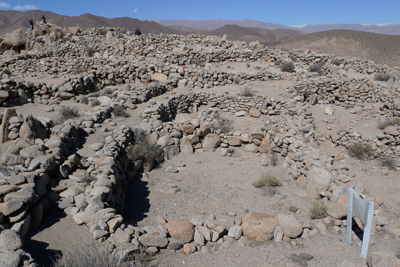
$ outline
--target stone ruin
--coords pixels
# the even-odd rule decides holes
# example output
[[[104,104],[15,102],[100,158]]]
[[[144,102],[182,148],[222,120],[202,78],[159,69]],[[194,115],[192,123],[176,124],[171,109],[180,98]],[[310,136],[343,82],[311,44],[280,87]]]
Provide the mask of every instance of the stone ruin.
[[[206,249],[210,243],[215,251],[232,241],[247,245],[251,242],[307,240],[318,234],[326,234],[332,225],[339,229],[346,226],[346,194],[348,188],[354,188],[376,204],[372,240],[377,229],[399,238],[399,223],[391,223],[378,212],[385,201],[368,194],[366,186],[352,178],[345,167],[337,167],[332,164],[342,158],[324,155],[310,144],[322,139],[331,140],[335,145],[347,147],[355,143],[370,144],[375,156],[399,156],[400,125],[384,128],[378,136],[365,136],[350,129],[325,135],[316,130],[311,107],[317,104],[338,105],[352,110],[362,116],[375,116],[376,112],[385,117],[394,120],[400,111],[398,69],[352,58],[341,58],[316,52],[282,51],[256,43],[230,42],[217,37],[200,35],[145,35],[138,37],[123,29],[64,29],[49,24],[39,26],[29,37],[20,29],[6,36],[0,46],[7,58],[0,61],[0,105],[7,107],[2,114],[0,128],[0,143],[6,147],[0,158],[0,263],[10,266],[37,266],[34,259],[24,250],[22,240],[30,228],[39,226],[51,203],[55,203],[75,220],[77,224],[86,226],[96,241],[109,242],[108,251],[127,259],[143,245],[152,254],[164,248],[189,254]],[[231,148],[242,149],[250,153],[273,154],[283,158],[283,166],[293,181],[303,188],[311,199],[323,198],[327,200],[327,217],[322,220],[299,221],[295,214],[250,213],[242,217],[237,214],[203,215],[170,222],[158,217],[159,226],[136,227],[125,223],[122,214],[125,206],[127,181],[142,171],[150,171],[141,159],[131,163],[126,154],[126,148],[135,142],[135,129],[125,125],[108,133],[104,141],[90,145],[95,154],[83,158],[76,149],[84,145],[83,136],[99,131],[101,123],[114,119],[114,108],[120,104],[126,109],[135,109],[137,104],[146,102],[152,104],[140,116],[146,124],[147,141],[162,148],[161,158],[168,160],[179,153],[192,154],[198,151],[212,152],[218,149],[223,157],[228,155]],[[294,84],[286,90],[293,96],[289,102],[259,96],[247,97],[230,93],[218,94],[199,92],[189,89],[206,89],[219,86],[269,80],[289,80]],[[58,124],[47,118],[17,113],[13,106],[29,103],[59,104],[66,100],[84,102],[86,97],[91,109],[80,117]],[[323,75],[309,72],[276,73],[260,70],[249,73],[227,72],[212,69],[212,64],[224,62],[245,62],[249,65],[261,61],[277,66],[290,58],[298,68],[324,61]],[[228,112],[237,117],[248,116],[260,120],[260,128],[251,132],[231,131],[223,132],[218,125],[220,112]],[[391,73],[392,80],[386,84],[375,84],[366,79],[349,78],[346,74],[349,70],[362,74]],[[151,97],[171,93],[174,88],[186,88],[188,92],[181,95],[172,95],[166,104],[155,103]],[[60,78],[59,83],[34,82],[35,73],[42,73],[51,78]],[[95,95],[105,88],[118,85],[123,87],[109,95]],[[192,118],[189,113],[197,111],[202,105],[210,108],[197,118]],[[304,258],[293,255],[292,259],[302,265],[307,264]],[[340,65],[331,64],[334,59],[340,60]],[[101,105],[90,105],[97,100]],[[177,171],[172,166],[169,171]]]

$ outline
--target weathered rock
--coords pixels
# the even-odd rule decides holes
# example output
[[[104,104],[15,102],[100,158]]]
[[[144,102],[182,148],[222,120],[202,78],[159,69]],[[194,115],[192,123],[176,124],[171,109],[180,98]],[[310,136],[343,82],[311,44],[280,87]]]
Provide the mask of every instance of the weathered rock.
[[[21,248],[22,248],[22,242],[20,237],[18,233],[17,233],[13,230],[6,229],[0,232],[0,251],[3,252],[11,251],[15,251]]]
[[[249,112],[249,116],[255,118],[256,118],[260,117],[261,113],[258,109],[254,108],[250,108]]]
[[[333,175],[326,170],[318,167],[312,167],[312,168],[307,174],[307,194],[309,198],[319,198],[319,194],[329,189],[331,183],[333,179]]]
[[[173,221],[169,222],[164,226],[168,231],[171,237],[174,238],[182,240],[184,243],[188,243],[194,240],[194,226],[191,222],[183,220],[176,220],[178,221]]]
[[[40,121],[35,118],[31,115],[30,115],[25,118],[23,123],[21,126],[19,133],[20,137],[21,137],[28,140],[33,140],[37,138],[41,139],[45,139],[47,135],[47,132],[43,125],[40,122]]]
[[[278,223],[276,216],[266,213],[248,213],[243,219],[242,225],[243,231],[244,236],[255,242],[262,242],[270,240],[274,237],[274,231]]]
[[[232,146],[241,146],[242,142],[239,136],[228,136],[227,139],[229,145]]]
[[[238,225],[235,225],[231,227],[228,232],[228,236],[231,237],[235,238],[237,240],[241,237],[243,232],[243,228],[242,227]]]
[[[187,154],[193,154],[194,150],[193,149],[192,143],[191,143],[189,138],[186,136],[184,136],[181,140],[180,149],[182,153]]]
[[[347,216],[347,207],[340,203],[329,203],[331,202],[327,203],[327,214],[332,217],[337,219],[341,219]]]
[[[168,243],[168,239],[166,237],[162,237],[155,235],[149,234],[146,234],[139,236],[139,240],[142,245],[148,247],[154,247],[163,248],[167,247]]]
[[[124,231],[119,228],[110,236],[109,240],[112,244],[117,245],[115,246],[121,245],[125,243],[129,243],[131,241],[131,237],[128,233]]]
[[[270,153],[271,151],[271,138],[269,134],[266,134],[263,138],[259,147],[259,152],[262,153]]]
[[[400,222],[394,222],[396,223],[391,223],[385,226],[384,226],[383,230],[387,233],[396,238],[400,238]]]
[[[9,267],[18,267],[21,260],[21,254],[17,252],[13,251],[3,252],[0,251],[0,266]]]
[[[384,251],[380,251],[378,252],[373,252],[369,253],[368,258],[368,266],[371,267],[393,267],[400,266],[400,259],[394,255],[389,253],[389,252]]]
[[[4,143],[10,140],[9,137],[8,137],[11,130],[9,129],[10,123],[10,118],[17,116],[16,110],[12,108],[8,108],[4,110],[1,124],[0,125],[0,144],[3,143]]]
[[[4,42],[8,48],[19,48],[25,44],[27,40],[27,36],[22,28],[18,28],[20,29],[17,29],[8,34],[6,34],[4,38]]]
[[[24,203],[21,201],[12,201],[8,202],[0,203],[0,214],[1,212],[4,216],[8,216],[12,214],[22,208]]]
[[[219,136],[215,134],[211,133],[205,136],[202,143],[203,151],[207,152],[211,152],[216,150],[219,146],[221,141]]]
[[[168,250],[177,250],[181,249],[184,245],[184,244],[180,239],[170,238],[169,241],[169,243],[167,247]]]
[[[285,236],[287,236],[291,238],[296,238],[301,235],[303,231],[302,224],[297,220],[293,214],[287,215],[289,214],[278,214],[277,218],[279,226],[281,227]]]

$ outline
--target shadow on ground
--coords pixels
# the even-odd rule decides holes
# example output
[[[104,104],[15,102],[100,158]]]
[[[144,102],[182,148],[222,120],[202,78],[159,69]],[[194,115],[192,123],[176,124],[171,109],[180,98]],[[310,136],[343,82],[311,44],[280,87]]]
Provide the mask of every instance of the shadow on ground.
[[[146,213],[150,211],[149,193],[150,193],[147,187],[147,182],[142,181],[142,174],[132,175],[128,174],[127,181],[127,187],[125,191],[126,197],[126,203],[124,209],[123,216],[125,223],[137,226],[137,223],[147,217]]]
[[[60,250],[48,249],[49,244],[41,241],[35,240],[35,235],[48,228],[60,221],[60,219],[66,217],[65,213],[54,205],[53,204],[43,217],[42,223],[39,227],[31,228],[27,234],[24,238],[24,248],[35,260],[39,267],[48,267],[53,266],[53,263],[57,256],[62,256],[62,252]]]

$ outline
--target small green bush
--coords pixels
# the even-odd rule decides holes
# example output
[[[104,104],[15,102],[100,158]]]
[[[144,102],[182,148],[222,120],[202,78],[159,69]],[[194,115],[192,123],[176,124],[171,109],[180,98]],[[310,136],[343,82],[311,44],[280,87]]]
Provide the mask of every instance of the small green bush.
[[[240,95],[243,96],[248,97],[252,97],[256,94],[255,93],[250,87],[246,86],[241,90],[241,91]]]
[[[355,143],[357,144],[353,144],[348,147],[348,152],[351,157],[354,157],[360,160],[365,160],[372,156],[373,154],[372,148],[370,144]]]
[[[309,211],[310,213],[310,217],[313,219],[321,219],[325,217],[326,217],[327,213],[327,208],[325,204],[320,201],[315,201]]]
[[[290,72],[290,73],[295,71],[295,67],[293,63],[294,62],[286,62],[282,64],[281,67],[281,71],[284,72]]]
[[[387,81],[392,77],[387,73],[376,73],[374,76],[374,80],[379,81]]]
[[[268,186],[274,187],[283,185],[282,184],[281,181],[274,175],[270,174],[266,174],[264,173],[261,177],[256,180],[254,180],[251,185],[257,188],[262,188]]]

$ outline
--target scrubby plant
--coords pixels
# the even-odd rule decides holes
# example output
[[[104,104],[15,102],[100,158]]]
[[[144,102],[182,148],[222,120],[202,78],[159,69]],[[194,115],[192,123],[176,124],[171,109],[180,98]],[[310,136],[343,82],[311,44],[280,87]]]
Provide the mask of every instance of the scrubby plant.
[[[376,73],[374,76],[374,80],[379,81],[387,81],[392,77],[387,73]]]
[[[339,66],[341,63],[341,61],[339,59],[335,58],[332,60],[332,64],[337,65],[335,66]]]
[[[163,162],[162,152],[162,148],[157,145],[150,144],[147,141],[147,136],[144,130],[140,129],[134,129],[134,143],[127,146],[126,150],[127,156],[131,161],[142,160],[149,163],[159,162]]]
[[[369,144],[355,143],[357,144],[353,144],[348,147],[348,152],[351,157],[354,157],[360,160],[365,160],[372,156],[373,155],[373,151],[371,145]]]
[[[392,117],[394,118],[390,118],[390,119],[379,123],[378,126],[379,129],[382,130],[389,126],[393,126],[400,125],[400,117]]]
[[[273,153],[272,153],[270,157],[270,161],[271,165],[275,167],[276,165],[277,167],[278,160],[277,156]]]
[[[135,252],[130,258],[126,259],[122,259],[118,254],[112,253],[106,250],[104,246],[99,247],[99,245],[92,244],[90,245],[83,245],[75,247],[70,250],[65,250],[62,255],[58,255],[54,261],[53,264],[54,267],[85,267],[89,266],[94,267],[122,267],[137,266],[141,263],[139,259],[147,259],[140,254],[145,252],[138,251],[135,255]]]
[[[313,219],[321,219],[325,217],[326,217],[327,213],[327,207],[324,203],[320,201],[315,201],[317,202],[314,202],[309,211],[310,213],[310,217]]]
[[[253,97],[255,94],[255,92],[248,86],[246,86],[241,90],[240,95],[242,96],[249,97]]]
[[[92,107],[100,105],[102,103],[96,98],[92,99],[90,102],[90,106],[92,106]]]
[[[77,107],[68,107],[64,106],[59,109],[59,115],[57,119],[55,121],[56,124],[60,124],[64,122],[69,119],[73,119],[79,117],[79,111]]]
[[[89,98],[86,96],[81,96],[79,97],[78,98],[78,102],[85,104],[89,104]]]
[[[233,121],[229,119],[224,117],[218,116],[215,120],[213,124],[214,126],[214,130],[218,130],[218,128],[221,132],[222,133],[226,134],[233,130],[234,129],[233,125]]]
[[[387,168],[391,170],[397,170],[397,167],[398,163],[394,158],[390,157],[384,157],[386,158],[381,158],[380,161],[380,165],[383,167]]]
[[[294,64],[292,63],[294,62],[286,62],[282,64],[281,67],[281,71],[286,72],[294,72],[295,68]]]
[[[272,187],[281,186],[282,184],[280,180],[274,175],[268,173],[264,173],[262,176],[252,182],[252,186],[256,187],[257,188],[262,188],[268,186]]]
[[[86,47],[85,51],[85,55],[88,57],[93,57],[93,56],[95,52],[96,51],[92,48],[94,47],[89,46],[87,47]]]
[[[126,111],[124,107],[121,105],[115,105],[112,112],[113,113],[115,117],[128,117],[129,115]]]
[[[325,63],[325,61],[320,61],[322,62],[311,64],[313,65],[310,65],[308,70],[310,71],[308,72],[315,72],[320,73],[322,72],[322,68]]]

